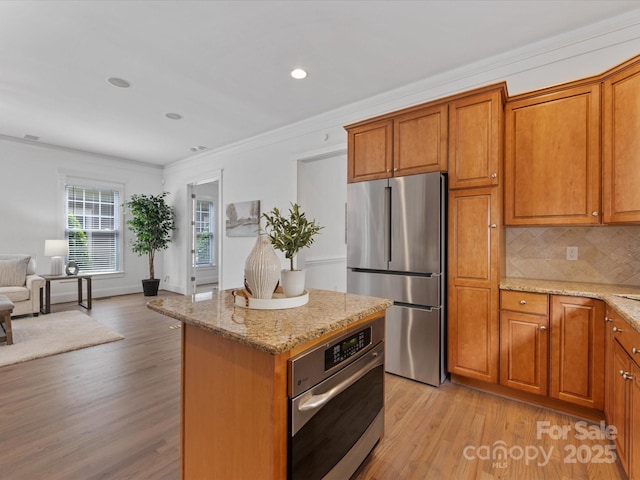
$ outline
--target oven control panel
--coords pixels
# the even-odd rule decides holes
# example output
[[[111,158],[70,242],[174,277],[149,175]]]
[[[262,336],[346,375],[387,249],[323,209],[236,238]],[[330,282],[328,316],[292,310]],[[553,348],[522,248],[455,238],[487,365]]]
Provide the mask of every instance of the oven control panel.
[[[338,334],[327,337],[326,341],[322,342],[292,358],[288,362],[288,374],[289,386],[288,393],[290,398],[294,398],[333,375],[340,370],[356,361],[377,345],[384,342],[385,328],[385,315],[380,315]]]
[[[371,329],[370,327],[353,334],[325,350],[325,364],[324,369],[326,371],[332,368],[358,353],[360,351],[371,344]]]

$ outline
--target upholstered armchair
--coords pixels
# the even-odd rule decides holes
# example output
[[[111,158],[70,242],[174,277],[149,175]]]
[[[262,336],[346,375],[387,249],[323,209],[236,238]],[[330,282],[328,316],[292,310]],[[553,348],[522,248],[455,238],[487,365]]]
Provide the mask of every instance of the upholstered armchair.
[[[25,254],[0,254],[0,294],[9,298],[14,304],[13,316],[29,314],[38,315],[40,311],[40,289],[45,285],[45,280],[36,274],[36,256]]]

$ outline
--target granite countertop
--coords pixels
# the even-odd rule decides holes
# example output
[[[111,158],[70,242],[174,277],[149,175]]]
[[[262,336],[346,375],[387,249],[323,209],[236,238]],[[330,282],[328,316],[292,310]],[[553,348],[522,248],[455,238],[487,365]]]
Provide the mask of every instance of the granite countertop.
[[[599,299],[604,301],[629,323],[636,331],[640,332],[640,301],[620,297],[615,294],[627,294],[640,295],[640,288],[627,286],[595,283],[528,279],[510,277],[502,280],[500,284],[500,289],[507,290],[586,297]]]
[[[315,289],[309,289],[309,302],[303,306],[289,309],[267,310],[246,309],[235,305],[231,290],[227,290],[189,296],[161,298],[148,302],[148,308],[186,323],[237,341],[262,351],[273,354],[280,354],[387,308],[393,304],[390,300],[331,291]]]

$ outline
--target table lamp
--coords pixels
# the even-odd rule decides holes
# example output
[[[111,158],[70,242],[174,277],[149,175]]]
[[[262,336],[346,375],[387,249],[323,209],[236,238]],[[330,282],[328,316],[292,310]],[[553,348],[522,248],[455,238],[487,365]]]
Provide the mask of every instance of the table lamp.
[[[62,275],[63,271],[63,257],[69,255],[69,246],[67,240],[45,240],[45,250],[44,255],[52,257],[51,260],[51,270],[50,274],[57,276]]]

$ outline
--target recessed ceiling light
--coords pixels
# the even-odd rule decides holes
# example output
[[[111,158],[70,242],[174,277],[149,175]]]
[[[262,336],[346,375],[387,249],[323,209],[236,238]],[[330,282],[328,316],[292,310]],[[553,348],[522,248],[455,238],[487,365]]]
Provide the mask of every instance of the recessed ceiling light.
[[[28,140],[35,141],[39,140],[39,136],[32,135],[28,134],[27,134],[23,136],[23,138]]]
[[[107,82],[114,86],[121,88],[128,88],[131,86],[130,82],[124,79],[116,77],[111,77],[107,79]]]
[[[183,116],[177,113],[170,112],[165,114],[166,117],[173,120],[179,120],[183,118]]]
[[[307,74],[307,72],[305,70],[298,68],[295,69],[291,71],[291,76],[295,79],[302,79],[306,78]]]

